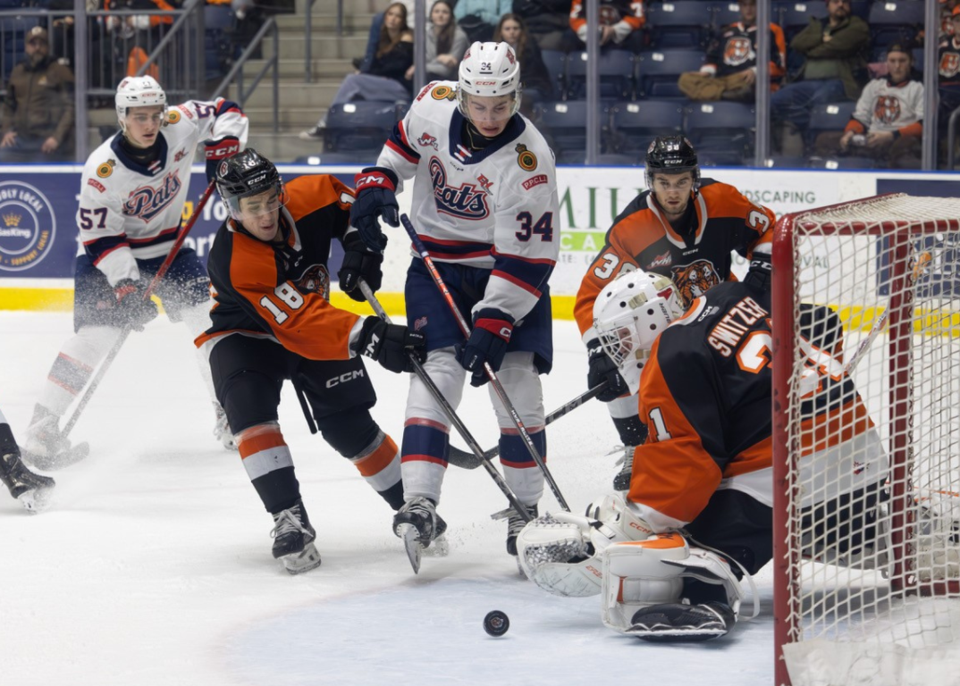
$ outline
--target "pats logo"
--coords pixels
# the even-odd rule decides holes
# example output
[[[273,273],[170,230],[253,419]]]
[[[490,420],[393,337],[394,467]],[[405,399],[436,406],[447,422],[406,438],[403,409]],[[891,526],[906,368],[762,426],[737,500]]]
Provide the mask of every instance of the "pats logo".
[[[54,241],[56,229],[56,219],[50,201],[35,187],[19,181],[7,181],[0,183],[0,254],[0,270],[14,272],[24,271],[43,260],[47,256]]]
[[[752,47],[750,40],[742,36],[735,36],[726,41],[723,56],[724,63],[730,66],[739,66],[756,57]]]
[[[701,259],[685,266],[671,268],[672,278],[685,302],[690,302],[704,294],[712,287],[719,284],[721,280],[714,265],[708,260]]]
[[[879,96],[876,102],[874,112],[874,116],[880,121],[886,124],[891,124],[897,122],[900,116],[901,110],[899,99],[895,96]]]
[[[436,150],[438,150],[438,144],[437,139],[433,136],[427,133],[423,133],[418,140],[418,144],[422,147],[432,147]]]
[[[169,174],[158,184],[141,186],[134,190],[129,196],[123,207],[123,215],[138,218],[148,222],[163,212],[175,198],[182,187],[182,183],[179,177],[179,169]]]
[[[466,183],[461,186],[448,186],[446,169],[437,157],[430,157],[429,166],[438,212],[460,218],[471,220],[481,220],[489,216],[489,211],[486,198],[487,194],[477,188],[474,184]]]

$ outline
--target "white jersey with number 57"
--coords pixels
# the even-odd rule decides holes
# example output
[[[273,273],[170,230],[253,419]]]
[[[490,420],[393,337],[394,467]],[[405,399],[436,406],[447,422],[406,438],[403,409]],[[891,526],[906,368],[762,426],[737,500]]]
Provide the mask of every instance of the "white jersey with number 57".
[[[398,123],[378,159],[378,165],[395,171],[400,181],[414,177],[411,214],[417,232],[435,261],[454,262],[493,270],[482,301],[473,309],[496,308],[520,320],[535,306],[558,258],[560,235],[556,172],[552,151],[531,122],[518,113],[512,117],[503,133],[481,150],[471,150],[466,136],[465,119],[457,105],[457,82],[432,82],[420,92],[403,121]]]

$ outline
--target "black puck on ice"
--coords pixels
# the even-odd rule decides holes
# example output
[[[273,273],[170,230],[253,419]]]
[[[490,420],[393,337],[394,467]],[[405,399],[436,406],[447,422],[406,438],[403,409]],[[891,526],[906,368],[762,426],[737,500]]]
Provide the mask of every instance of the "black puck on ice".
[[[510,625],[508,616],[503,611],[495,610],[488,613],[485,617],[483,623],[484,630],[490,635],[496,637],[504,635],[508,630]]]

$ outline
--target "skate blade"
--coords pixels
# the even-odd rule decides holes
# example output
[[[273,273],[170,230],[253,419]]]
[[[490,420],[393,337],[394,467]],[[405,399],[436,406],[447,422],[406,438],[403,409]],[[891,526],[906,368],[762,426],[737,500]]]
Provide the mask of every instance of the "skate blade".
[[[60,452],[53,456],[41,456],[24,450],[21,457],[32,466],[42,471],[55,471],[70,466],[87,458],[89,454],[89,445],[86,441],[78,444]]]
[[[407,523],[403,523],[396,526],[396,533],[402,540],[407,553],[408,558],[415,574],[419,572],[423,548],[420,543],[417,529],[414,525]]]
[[[422,556],[423,555],[430,557],[445,557],[449,555],[450,549],[450,545],[444,533],[442,534],[432,541],[429,546],[425,548],[421,547]]]
[[[321,558],[313,542],[307,544],[301,552],[293,554],[287,555],[281,558],[285,569],[289,574],[294,575],[300,574],[321,566]]]

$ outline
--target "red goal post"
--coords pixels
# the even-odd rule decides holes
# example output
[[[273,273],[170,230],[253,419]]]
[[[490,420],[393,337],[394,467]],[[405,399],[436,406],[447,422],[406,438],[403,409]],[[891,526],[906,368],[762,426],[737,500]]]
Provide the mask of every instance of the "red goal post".
[[[773,242],[772,333],[773,338],[774,588],[775,684],[899,684],[903,674],[926,674],[936,684],[938,676],[951,672],[960,684],[960,476],[960,199],[888,194],[782,216],[776,225]],[[842,348],[828,351],[801,330],[801,304],[830,308],[842,324]],[[817,414],[832,402],[839,410],[831,421]],[[877,476],[865,477],[857,471],[874,467]]]

